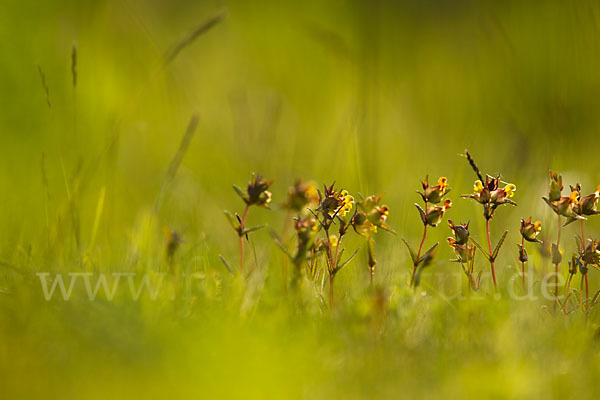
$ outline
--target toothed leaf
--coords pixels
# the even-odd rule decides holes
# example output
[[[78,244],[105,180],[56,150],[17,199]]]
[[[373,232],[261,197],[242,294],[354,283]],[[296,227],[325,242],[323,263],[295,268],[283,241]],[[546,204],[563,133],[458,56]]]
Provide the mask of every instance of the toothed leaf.
[[[414,265],[418,264],[417,263],[417,258],[416,254],[413,250],[409,243],[403,238],[402,239],[409,251],[413,264]]]
[[[490,256],[486,250],[477,242],[471,237],[469,238],[471,241],[484,255],[485,255],[488,260],[491,260]]]
[[[439,243],[439,242],[434,244],[431,248],[424,253],[418,261],[418,265],[419,264],[423,263],[423,267],[427,266],[430,263],[434,256],[434,252],[437,247]]]
[[[492,261],[494,261],[497,257],[500,250],[505,240],[508,233],[508,231],[505,231],[500,239],[497,244],[492,256],[491,257]]]
[[[581,237],[580,236],[576,234],[575,237],[577,248],[579,254],[583,254],[585,249],[584,244]]]
[[[276,245],[292,260],[294,259],[293,255],[288,250],[283,243],[277,232],[273,229],[269,229],[269,233]]]
[[[232,214],[229,211],[225,210],[224,213],[234,230],[239,231],[240,225],[237,218]]]
[[[423,223],[423,224],[427,224],[426,212],[425,212],[421,206],[416,203],[415,204],[415,205],[419,212],[421,219]]]
[[[343,262],[339,264],[338,265],[336,272],[340,270],[343,267],[349,263],[354,257],[357,253],[359,249],[356,249],[353,253],[348,259]]]
[[[258,230],[263,228],[267,226],[267,224],[262,224],[260,225],[244,229],[243,234],[247,235],[247,234]]]
[[[235,185],[232,185],[233,188],[236,193],[246,204],[247,202],[247,196],[242,189],[238,186],[234,184]]]
[[[229,264],[223,256],[219,254],[218,256],[221,261],[227,269],[232,276],[234,273],[232,269]]]

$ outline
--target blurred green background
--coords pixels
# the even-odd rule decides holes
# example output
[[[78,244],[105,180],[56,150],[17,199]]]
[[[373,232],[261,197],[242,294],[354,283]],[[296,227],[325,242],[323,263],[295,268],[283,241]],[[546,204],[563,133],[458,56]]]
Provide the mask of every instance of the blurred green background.
[[[350,398],[396,397],[597,398],[594,384],[600,375],[595,312],[586,327],[581,315],[551,316],[552,303],[485,299],[471,302],[448,298],[436,276],[424,277],[423,293],[411,294],[404,274],[411,268],[401,237],[417,244],[423,229],[413,205],[421,178],[448,176],[454,206],[447,215],[455,221],[471,221],[473,237],[484,242],[484,223],[479,206],[458,196],[471,191],[475,176],[461,155],[467,147],[483,170],[517,185],[516,208],[501,208],[492,223],[492,238],[511,230],[497,267],[503,287],[516,270],[519,218],[532,216],[544,222],[543,239],[555,241],[556,221],[540,197],[546,193],[548,169],[559,170],[568,184],[582,183],[586,195],[600,183],[597,137],[600,118],[600,4],[595,1],[304,1],[59,1],[3,0],[0,10],[0,193],[0,386],[7,397],[90,398],[125,397]],[[252,209],[248,221],[281,230],[288,217],[278,206],[296,177],[337,184],[355,194],[383,193],[392,213],[388,221],[399,235],[377,235],[377,290],[370,292],[364,250],[340,274],[335,283],[340,306],[333,315],[323,311],[308,284],[302,308],[285,291],[285,258],[264,230],[253,235],[257,261],[246,260],[254,273],[231,277],[217,255],[237,266],[237,240],[222,211],[243,209],[230,185],[244,185],[253,171],[274,179],[272,211]],[[200,283],[192,298],[180,299],[176,279],[169,277],[158,300],[133,301],[125,295],[91,302],[79,286],[71,301],[45,301],[35,272],[165,272],[163,227],[179,230],[185,238],[176,263]],[[153,207],[192,114],[199,114],[198,128],[157,213]],[[442,243],[431,273],[457,272],[451,250],[444,242],[450,232],[444,224],[430,232],[427,244]],[[165,63],[165,54],[194,29],[217,14],[226,17]],[[551,266],[531,244],[529,265],[540,274]],[[574,251],[575,224],[564,230],[565,255]],[[73,85],[71,49],[77,47],[77,85]],[[586,222],[586,234],[593,236],[599,228],[597,219]],[[359,237],[348,241],[348,251],[363,245]],[[600,282],[591,270],[590,285],[596,291]],[[478,269],[488,270],[480,257]]]

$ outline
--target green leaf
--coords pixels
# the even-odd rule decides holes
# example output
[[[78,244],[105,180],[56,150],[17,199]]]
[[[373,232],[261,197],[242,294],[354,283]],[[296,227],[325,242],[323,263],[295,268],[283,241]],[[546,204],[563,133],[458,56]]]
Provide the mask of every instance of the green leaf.
[[[408,242],[403,238],[402,239],[409,251],[413,264],[413,265],[417,265],[417,258],[416,254],[413,250]]]
[[[414,205],[415,205],[419,212],[421,219],[424,224],[427,224],[426,212],[423,209],[419,204],[415,203]]]
[[[547,205],[556,213],[557,213],[557,206],[551,202],[548,198],[544,197],[542,197],[542,198]]]
[[[562,254],[557,244],[553,243],[551,249],[552,247],[552,252],[551,250],[552,256],[552,263],[556,265],[560,264],[562,260]]]
[[[228,211],[226,209],[224,212],[225,215],[228,219],[231,225],[234,229],[234,230],[239,231],[240,227],[240,225],[236,217]]]
[[[486,250],[477,242],[471,237],[469,238],[471,241],[484,255],[485,255],[488,260],[491,260],[490,256]]]
[[[273,228],[269,229],[269,233],[276,245],[292,260],[294,259],[293,255],[292,255],[282,242],[282,241],[278,234]]]
[[[597,301],[600,296],[600,290],[598,290],[593,297],[589,305],[590,308],[594,306],[595,305]]]
[[[267,224],[262,224],[260,225],[248,228],[244,228],[243,234],[246,235],[249,233],[256,231],[263,228],[267,226]]]
[[[379,224],[379,228],[392,234],[395,235],[397,234],[391,227],[384,222],[383,224],[382,222],[380,226]]]
[[[574,235],[577,247],[578,252],[579,254],[583,254],[585,249],[584,244],[581,237],[580,236],[576,234],[577,235]]]
[[[413,285],[414,288],[416,289],[420,284],[421,277],[422,271],[425,268],[422,266],[418,268],[415,274]]]
[[[246,203],[247,203],[247,197],[243,190],[238,186],[234,184],[232,186],[234,190],[242,200]]]
[[[421,266],[425,267],[430,263],[434,256],[434,252],[437,247],[439,243],[440,242],[437,242],[428,250],[424,253],[418,261],[418,264],[424,264]]]
[[[356,249],[353,253],[348,259],[343,262],[338,264],[338,266],[336,270],[336,272],[340,270],[340,269],[346,265],[352,260],[359,250],[360,249]]]
[[[480,283],[482,275],[482,271],[479,271],[478,276],[476,282],[476,288],[479,288],[480,287]]]
[[[424,262],[423,264],[419,266],[415,274],[414,283],[413,281],[413,286],[415,289],[420,285],[421,277],[423,271],[429,264],[428,262]]]
[[[234,273],[232,269],[229,264],[222,255],[219,254],[218,256],[221,261],[225,266],[231,275],[235,274]]]
[[[586,218],[584,217],[578,216],[575,218],[568,218],[567,222],[566,223],[561,226],[564,227],[565,227],[578,220],[586,220]]]
[[[508,233],[508,229],[507,231],[505,231],[500,239],[497,244],[492,256],[491,257],[491,261],[494,261],[497,257],[501,247],[503,244],[505,240]]]

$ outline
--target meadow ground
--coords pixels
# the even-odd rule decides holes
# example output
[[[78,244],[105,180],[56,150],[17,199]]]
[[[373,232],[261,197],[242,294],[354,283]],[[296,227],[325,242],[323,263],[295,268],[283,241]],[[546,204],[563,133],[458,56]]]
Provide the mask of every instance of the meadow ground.
[[[3,0],[0,15],[0,206],[0,392],[2,398],[156,398],[193,396],[203,398],[495,398],[596,399],[600,374],[599,312],[582,304],[581,270],[573,277],[568,311],[545,294],[544,276],[553,270],[550,246],[557,238],[557,216],[540,197],[548,195],[550,168],[562,174],[566,189],[580,182],[583,196],[594,192],[600,182],[598,147],[600,72],[600,7],[596,2],[348,1],[288,3],[273,1],[27,1]],[[282,207],[290,187],[297,178],[335,185],[355,196],[383,193],[394,235],[381,230],[375,235],[376,269],[371,286],[365,240],[351,228],[343,241],[344,260],[357,248],[358,254],[336,275],[334,307],[330,305],[324,253],[318,257],[321,271],[315,283],[306,276],[293,288],[293,265],[269,232],[277,232],[290,252],[295,250],[293,214]],[[494,290],[483,253],[478,250],[474,270],[484,272],[480,289],[469,298],[467,281],[446,238],[453,235],[446,221],[469,222],[471,238],[488,248],[481,204],[459,196],[472,193],[476,176],[463,154],[467,147],[483,170],[515,185],[514,206],[500,206],[490,223],[492,243],[510,231],[495,263],[499,291]],[[415,291],[409,286],[413,263],[402,239],[417,248],[424,229],[415,205],[424,176],[447,177],[453,204],[437,228],[429,227],[424,250],[440,242]],[[250,207],[247,227],[268,224],[244,240],[244,264],[240,272],[238,238],[223,211],[243,213],[244,204],[231,185],[244,189],[252,171],[274,180],[270,208]],[[526,243],[532,298],[520,299],[520,219],[531,217],[542,222],[541,244]],[[560,295],[565,295],[569,260],[577,250],[578,221],[561,229]],[[600,288],[600,272],[587,262],[590,300]],[[586,238],[598,238],[600,217],[590,216],[584,224]],[[102,278],[116,291],[92,293]],[[173,230],[183,238],[168,256]],[[56,277],[63,278],[66,300]]]

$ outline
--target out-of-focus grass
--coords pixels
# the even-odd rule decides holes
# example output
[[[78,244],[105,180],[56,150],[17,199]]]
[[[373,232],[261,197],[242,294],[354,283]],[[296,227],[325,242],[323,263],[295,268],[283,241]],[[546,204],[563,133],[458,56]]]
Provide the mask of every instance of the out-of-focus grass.
[[[86,398],[203,395],[207,397],[282,398],[440,397],[595,398],[599,367],[596,312],[585,327],[580,315],[552,316],[550,302],[509,301],[503,288],[503,300],[446,300],[434,275],[423,280],[424,296],[408,291],[406,276],[410,263],[399,237],[417,242],[421,233],[414,191],[425,174],[448,176],[455,205],[448,216],[457,222],[470,220],[475,239],[485,241],[480,208],[457,195],[470,192],[474,175],[460,154],[468,146],[485,172],[502,172],[506,180],[516,184],[518,207],[501,209],[491,225],[494,239],[505,229],[511,230],[497,267],[502,287],[516,268],[519,219],[531,215],[545,222],[543,236],[555,241],[555,218],[539,198],[545,193],[548,168],[561,171],[567,183],[579,182],[591,193],[600,180],[596,143],[600,103],[599,8],[596,2],[381,1],[286,4],[279,2],[64,1],[42,2],[4,0],[0,17],[0,136],[0,191],[0,381],[4,397]],[[284,291],[284,258],[265,231],[254,234],[258,265],[249,277],[231,276],[218,259],[219,253],[236,266],[236,239],[221,211],[242,206],[230,184],[244,184],[252,170],[274,178],[274,203],[282,202],[288,185],[297,177],[338,184],[354,193],[384,193],[398,237],[378,235],[376,285],[382,289],[383,310],[369,289],[364,251],[340,273],[335,285],[339,308],[333,314],[323,313],[307,282],[303,308]],[[157,300],[132,301],[126,292],[91,302],[78,284],[70,301],[45,301],[36,272],[148,272],[165,271],[163,226],[182,230],[186,240],[175,259],[194,279],[194,297],[181,301],[179,282],[169,274]],[[152,209],[170,163],[192,113],[200,113],[199,127],[158,215]],[[174,42],[223,9],[227,18],[182,51],[173,62],[164,66],[164,54]],[[249,224],[267,223],[280,231],[286,213],[276,208],[251,211]],[[450,249],[442,243],[432,274],[457,271]],[[78,48],[78,85],[73,89],[70,60],[73,41]],[[428,243],[443,242],[450,232],[444,225],[430,232]],[[106,194],[93,247],[92,232],[102,187]],[[565,255],[573,252],[574,225],[564,230]],[[531,245],[531,263],[538,272],[549,267]],[[52,107],[48,108],[37,67],[44,71]],[[586,222],[587,235],[597,234],[598,220]],[[594,290],[600,283],[592,269],[589,283]],[[354,239],[347,248],[363,244]]]

